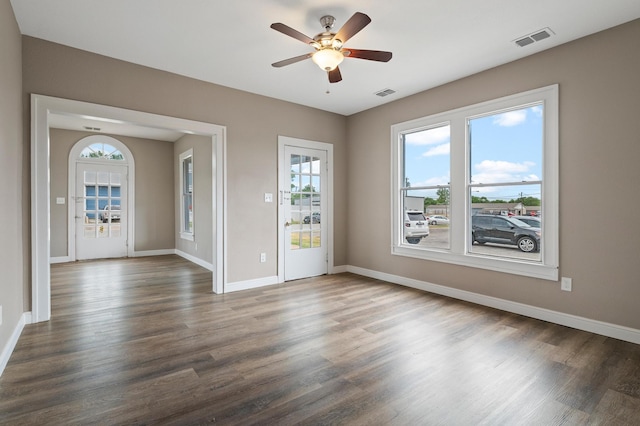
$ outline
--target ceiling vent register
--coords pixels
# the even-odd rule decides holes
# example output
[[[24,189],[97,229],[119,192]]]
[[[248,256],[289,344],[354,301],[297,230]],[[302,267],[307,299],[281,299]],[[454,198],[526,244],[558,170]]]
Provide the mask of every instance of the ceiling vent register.
[[[515,44],[521,47],[525,47],[526,46],[545,39],[551,37],[551,35],[556,34],[549,28],[545,28],[540,30],[539,30],[530,34],[515,40]]]

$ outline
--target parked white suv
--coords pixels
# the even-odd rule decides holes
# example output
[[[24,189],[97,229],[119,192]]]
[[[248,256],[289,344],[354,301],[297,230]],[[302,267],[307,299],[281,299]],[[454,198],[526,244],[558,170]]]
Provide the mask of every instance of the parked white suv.
[[[429,228],[427,220],[423,213],[419,211],[405,211],[404,218],[405,216],[404,237],[409,244],[418,244],[422,238],[429,236]]]

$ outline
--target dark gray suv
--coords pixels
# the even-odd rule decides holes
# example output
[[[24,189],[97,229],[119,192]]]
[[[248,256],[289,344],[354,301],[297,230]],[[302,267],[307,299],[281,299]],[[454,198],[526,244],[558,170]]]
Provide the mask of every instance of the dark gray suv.
[[[472,235],[473,241],[479,244],[494,243],[516,245],[522,252],[531,252],[538,251],[540,247],[540,243],[541,231],[539,227],[533,227],[517,219],[511,217],[498,215],[477,214],[472,217]]]

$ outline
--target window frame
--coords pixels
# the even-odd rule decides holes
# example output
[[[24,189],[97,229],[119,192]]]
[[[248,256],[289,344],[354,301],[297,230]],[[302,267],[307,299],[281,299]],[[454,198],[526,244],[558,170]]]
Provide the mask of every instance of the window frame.
[[[180,238],[190,241],[195,241],[195,195],[194,197],[195,191],[194,173],[195,169],[194,164],[193,149],[190,149],[179,155],[180,173],[180,203],[179,207],[180,211]],[[185,199],[188,193],[191,197],[192,224],[190,231],[186,230],[187,219],[188,215],[184,208],[185,204]],[[191,166],[191,193],[186,192],[185,169],[185,162],[189,159]]]
[[[391,195],[392,240],[391,249],[393,255],[410,257],[556,281],[558,280],[559,257],[559,88],[556,84],[455,109],[391,125],[392,174]],[[541,260],[536,262],[504,257],[494,257],[471,252],[471,214],[470,151],[468,123],[472,118],[524,108],[537,104],[542,104],[544,113],[542,181],[542,216],[545,222],[542,231]],[[436,127],[446,123],[450,125],[450,161],[451,179],[449,184],[450,192],[450,249],[412,247],[403,241],[403,220],[402,202],[404,178],[403,164],[404,160],[403,135]]]

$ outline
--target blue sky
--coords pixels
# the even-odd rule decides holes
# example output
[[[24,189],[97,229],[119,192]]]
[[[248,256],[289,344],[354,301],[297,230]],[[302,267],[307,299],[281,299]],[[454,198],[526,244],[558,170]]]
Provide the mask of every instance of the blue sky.
[[[543,128],[542,105],[529,107],[477,118],[471,120],[471,165],[472,183],[492,183],[534,181],[542,179],[542,140]],[[411,187],[439,185],[446,185],[450,179],[450,148],[449,125],[405,135],[405,174],[409,179]],[[520,185],[509,187],[480,187],[475,189],[476,195],[494,199],[499,198],[507,200],[521,195],[540,198],[540,185]],[[420,194],[412,190],[412,195],[425,195],[423,190]],[[435,194],[434,190],[427,195]]]

